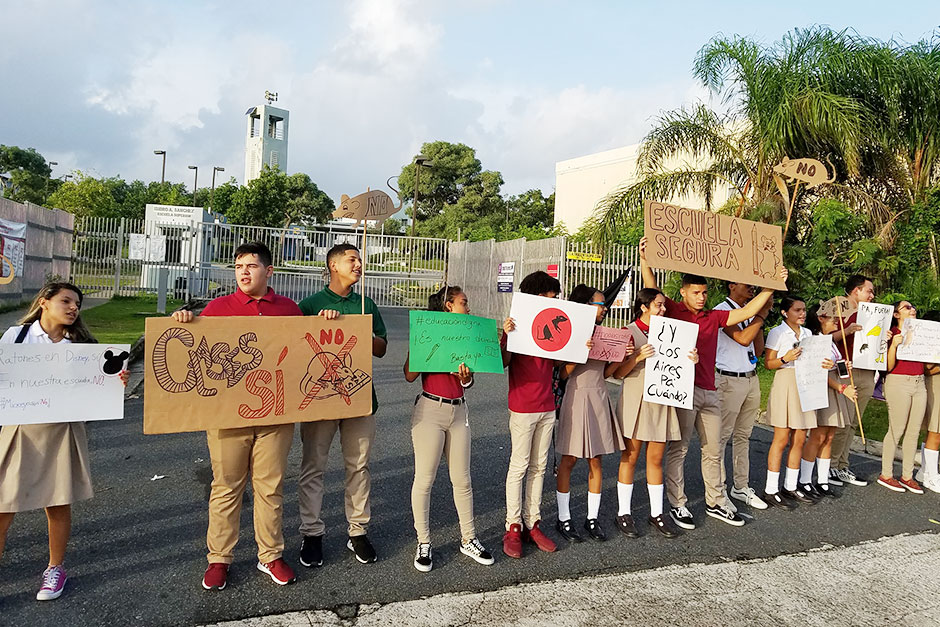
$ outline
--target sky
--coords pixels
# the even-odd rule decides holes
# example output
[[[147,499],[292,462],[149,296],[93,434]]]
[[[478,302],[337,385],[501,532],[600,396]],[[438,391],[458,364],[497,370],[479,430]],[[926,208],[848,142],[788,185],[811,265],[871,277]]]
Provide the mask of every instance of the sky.
[[[715,36],[741,35],[771,45],[789,30],[819,24],[856,30],[860,35],[911,43],[940,32],[940,7],[934,2],[909,1],[898,11],[880,1],[773,2],[426,0],[310,0],[303,2],[26,0],[6,3],[0,17],[0,144],[32,147],[57,164],[54,177],[77,171],[96,176],[159,181],[161,161],[152,151],[167,150],[166,178],[192,186],[191,164],[200,167],[199,187],[207,186],[214,165],[243,182],[246,109],[263,103],[265,90],[278,93],[277,105],[290,111],[288,173],[305,172],[334,199],[381,187],[429,141],[461,142],[473,147],[484,168],[502,172],[506,195],[537,188],[552,193],[555,162],[640,142],[662,112],[702,101],[718,106],[721,101],[694,80],[691,70],[696,52]]]

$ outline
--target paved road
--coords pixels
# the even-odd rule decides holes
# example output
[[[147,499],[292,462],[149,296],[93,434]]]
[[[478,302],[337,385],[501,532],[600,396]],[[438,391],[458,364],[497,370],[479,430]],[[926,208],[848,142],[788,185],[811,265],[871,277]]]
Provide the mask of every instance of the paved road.
[[[324,515],[329,527],[324,567],[314,570],[300,568],[296,482],[300,457],[299,440],[292,451],[285,489],[286,558],[298,568],[300,580],[294,586],[278,587],[256,570],[249,508],[244,511],[241,539],[226,591],[206,594],[199,584],[205,565],[206,504],[211,474],[205,440],[200,434],[142,436],[142,399],[128,400],[125,421],[88,424],[96,498],[74,507],[74,530],[68,558],[70,581],[66,594],[56,602],[40,604],[33,599],[46,558],[45,518],[38,511],[16,517],[0,568],[0,625],[204,624],[309,609],[332,609],[353,616],[361,605],[384,604],[446,593],[491,591],[515,584],[634,572],[667,566],[764,559],[826,546],[853,545],[885,536],[940,530],[929,518],[940,520],[940,498],[930,493],[924,496],[898,495],[877,486],[847,489],[843,499],[792,512],[759,512],[745,528],[733,528],[704,516],[697,447],[688,454],[691,508],[701,527],[672,542],[648,533],[636,541],[618,537],[609,522],[610,541],[567,546],[555,555],[528,552],[523,560],[510,560],[499,551],[504,515],[504,478],[509,456],[505,377],[484,375],[469,393],[474,438],[472,463],[478,534],[498,557],[495,566],[483,567],[458,553],[458,528],[445,468],[441,468],[433,496],[432,527],[436,551],[435,570],[425,575],[411,567],[415,543],[408,495],[413,471],[408,417],[418,385],[405,385],[400,371],[406,347],[406,312],[386,312],[391,342],[388,357],[376,361],[375,376],[380,403],[379,432],[373,463],[373,523],[370,534],[381,556],[378,564],[360,565],[345,548],[341,459],[336,445],[328,473]],[[601,518],[610,522],[616,513],[616,455],[604,461],[605,479]],[[576,519],[584,517],[587,469],[580,463],[574,472],[572,509]],[[755,431],[752,453],[753,485],[761,483],[768,440],[766,432]],[[554,520],[553,485],[548,481],[543,510],[546,521]],[[857,467],[869,475],[878,472],[877,460],[856,457]],[[635,498],[638,518],[649,514],[643,487]]]

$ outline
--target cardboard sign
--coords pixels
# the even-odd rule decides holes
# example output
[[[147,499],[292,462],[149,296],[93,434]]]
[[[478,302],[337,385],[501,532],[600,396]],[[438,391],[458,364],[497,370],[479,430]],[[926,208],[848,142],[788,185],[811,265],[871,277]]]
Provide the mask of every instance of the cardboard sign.
[[[0,344],[0,425],[74,422],[123,419],[124,386],[119,377],[120,372],[125,369],[130,345],[80,344],[61,343],[51,344]]]
[[[689,359],[689,355],[696,345],[699,328],[696,324],[662,316],[651,316],[648,340],[657,351],[649,358],[645,369],[643,401],[687,409],[692,409],[695,373],[695,364]]]
[[[354,220],[358,223],[364,221],[374,221],[379,224],[401,209],[401,205],[396,207],[390,197],[385,192],[378,190],[364,192],[350,199],[346,194],[342,195],[340,204],[332,214],[334,219],[348,218]]]
[[[474,373],[502,373],[504,369],[499,342],[496,320],[470,315],[435,311],[411,310],[410,314],[409,345],[409,369],[413,372],[435,372],[456,373],[463,362]]]
[[[902,330],[903,338],[897,349],[896,355],[897,359],[940,364],[940,322],[930,321],[910,318],[904,321],[904,325]]]
[[[807,188],[811,189],[821,184],[833,183],[835,179],[835,171],[830,177],[824,164],[818,160],[807,158],[791,159],[784,157],[780,164],[773,167],[773,172],[779,174],[789,181],[799,181],[807,184]]]
[[[647,261],[651,267],[670,270],[782,290],[786,289],[786,284],[779,279],[778,273],[782,263],[782,234],[781,227],[701,210],[693,210],[662,203],[645,201],[645,234],[647,238]]]
[[[860,302],[858,307],[857,318],[857,323],[862,326],[862,330],[855,333],[852,360],[854,368],[870,370],[886,371],[887,367],[886,358],[890,335],[890,328],[893,311],[893,306],[878,303]]]
[[[585,363],[588,358],[589,350],[586,344],[594,332],[597,310],[595,306],[516,292],[513,296],[509,315],[515,320],[516,330],[508,334],[507,348],[510,352],[574,363]]]
[[[588,355],[589,359],[611,362],[620,362],[624,360],[627,347],[633,342],[632,332],[627,329],[618,329],[605,327],[597,325],[592,338],[593,344]]]
[[[198,317],[189,323],[179,323],[170,318],[148,318],[146,324],[144,434],[167,433],[270,425],[364,416],[372,412],[372,316],[344,315],[332,322],[318,316],[276,316]]]
[[[821,366],[823,361],[832,358],[832,337],[828,335],[813,335],[800,341],[801,354],[794,364],[798,392],[802,411],[806,412],[829,407],[827,383],[829,372]]]

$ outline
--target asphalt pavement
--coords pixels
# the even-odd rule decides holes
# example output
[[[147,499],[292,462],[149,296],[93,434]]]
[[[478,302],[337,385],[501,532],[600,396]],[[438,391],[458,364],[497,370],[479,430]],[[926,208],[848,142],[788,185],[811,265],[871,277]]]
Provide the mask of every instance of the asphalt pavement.
[[[845,488],[843,498],[790,512],[747,512],[755,517],[739,529],[705,516],[697,441],[693,441],[687,461],[687,493],[699,528],[671,541],[646,528],[641,539],[620,538],[615,528],[617,455],[606,456],[601,518],[608,530],[609,541],[562,546],[556,554],[544,554],[528,546],[522,560],[509,559],[500,551],[505,512],[504,487],[509,454],[505,376],[480,375],[468,395],[473,435],[472,468],[477,534],[496,557],[496,565],[485,567],[458,553],[459,532],[445,464],[441,465],[432,497],[432,538],[435,548],[434,570],[424,575],[411,566],[416,545],[409,503],[413,464],[409,427],[410,412],[420,384],[405,384],[401,369],[407,345],[407,311],[383,311],[390,335],[389,355],[373,364],[380,406],[372,467],[372,523],[369,534],[380,556],[377,564],[361,565],[345,547],[342,458],[336,441],[326,479],[324,517],[328,527],[323,568],[307,569],[299,565],[297,482],[300,459],[299,435],[291,452],[285,490],[286,558],[298,572],[298,583],[282,588],[257,571],[251,520],[251,493],[247,492],[240,539],[226,590],[207,592],[199,585],[205,568],[207,502],[211,473],[205,436],[198,433],[151,436],[142,435],[143,398],[128,399],[125,420],[88,424],[96,497],[73,507],[73,534],[66,565],[70,578],[65,594],[58,601],[41,603],[34,598],[47,557],[45,519],[40,511],[16,515],[0,567],[0,625],[172,625],[205,624],[294,611],[328,609],[352,618],[364,607],[413,600],[449,592],[483,593],[519,584],[636,572],[663,567],[766,559],[823,547],[848,546],[890,535],[940,531],[940,495],[897,494],[875,485]],[[752,487],[762,486],[769,433],[755,428],[751,449]],[[583,462],[576,466],[572,482],[572,514],[577,521],[585,516],[587,468]],[[641,460],[634,499],[634,517],[643,521],[649,513]],[[554,537],[554,483],[548,478],[543,499],[544,528]],[[880,461],[856,455],[852,467],[871,478],[877,474]]]

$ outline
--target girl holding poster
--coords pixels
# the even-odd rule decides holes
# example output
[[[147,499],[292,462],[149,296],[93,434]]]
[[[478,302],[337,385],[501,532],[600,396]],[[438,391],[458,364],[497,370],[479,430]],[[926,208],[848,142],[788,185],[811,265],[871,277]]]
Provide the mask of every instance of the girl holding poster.
[[[16,513],[44,508],[48,522],[49,542],[49,563],[43,574],[36,600],[52,600],[62,595],[67,579],[63,565],[71,528],[71,503],[91,498],[93,493],[90,475],[87,439],[84,422],[67,422],[49,424],[7,425],[0,432],[0,557],[3,552],[8,531]],[[0,339],[0,343],[46,344],[51,343],[96,343],[80,316],[83,294],[77,287],[68,283],[49,283],[40,290],[20,324],[7,330]],[[126,385],[128,373],[124,370],[120,376]]]
[[[829,471],[831,467],[832,443],[836,429],[849,425],[854,414],[855,387],[850,384],[847,372],[851,367],[851,362],[846,362],[844,373],[833,367],[827,380],[829,407],[816,410],[817,428],[811,430],[809,438],[804,446],[800,470],[799,487],[806,492],[818,492],[821,496],[837,497],[829,482]],[[838,330],[839,324],[834,299],[818,306],[815,312],[810,313],[807,320],[807,327],[816,335],[832,334]],[[832,348],[832,359],[836,362],[841,361],[841,354],[834,342]],[[812,474],[814,463],[817,471],[817,482],[813,485]]]
[[[468,411],[463,390],[473,385],[473,375],[465,364],[461,363],[457,373],[419,373],[411,371],[407,355],[403,370],[407,381],[412,383],[421,375],[423,392],[416,398],[411,423],[411,431],[415,460],[415,472],[411,494],[413,515],[418,544],[413,567],[422,572],[429,572],[433,567],[429,520],[430,512],[430,493],[442,455],[446,458],[461,530],[461,552],[483,565],[493,565],[494,559],[477,538],[474,525],[472,488],[470,474],[470,452],[471,436]],[[429,310],[450,312],[456,314],[469,314],[470,310],[466,294],[457,286],[446,286],[429,298]]]
[[[909,491],[915,494],[923,494],[923,490],[913,477],[913,466],[919,432],[926,412],[927,394],[925,383],[925,363],[897,359],[896,352],[902,338],[900,330],[905,320],[917,318],[917,310],[909,301],[903,300],[894,304],[894,311],[891,327],[891,339],[887,354],[887,374],[884,386],[884,393],[889,415],[889,426],[883,442],[882,469],[878,481],[880,485],[897,492]],[[898,441],[902,437],[902,471],[900,481],[893,478],[893,464]]]
[[[646,443],[646,474],[650,505],[649,523],[667,538],[674,538],[680,533],[669,517],[663,515],[664,488],[663,483],[663,460],[667,441],[681,440],[678,416],[675,407],[643,401],[643,390],[646,360],[654,355],[656,349],[647,341],[651,317],[665,315],[665,296],[656,288],[643,288],[638,293],[634,305],[635,321],[626,327],[632,333],[635,350],[616,366],[612,376],[623,379],[622,390],[616,413],[624,438],[625,449],[622,453],[618,473],[618,508],[617,525],[621,532],[630,537],[638,536],[632,516],[631,505],[635,468],[642,448]],[[694,363],[699,362],[696,349],[688,357]]]
[[[780,306],[783,322],[769,331],[765,344],[765,368],[775,371],[767,406],[767,418],[774,431],[773,440],[768,452],[767,474],[764,498],[768,505],[792,509],[796,503],[815,504],[821,497],[818,492],[805,491],[798,483],[803,446],[806,440],[806,431],[817,427],[816,411],[802,411],[793,362],[803,353],[799,343],[812,335],[803,325],[806,319],[805,301],[797,297],[787,296],[782,299]],[[779,479],[782,453],[789,443],[783,492],[779,491]],[[834,365],[833,360],[827,359],[822,362],[822,367],[829,371]]]
[[[557,471],[557,487],[558,521],[555,528],[569,543],[582,540],[571,524],[569,504],[570,496],[570,475],[578,458],[587,459],[589,466],[588,493],[588,511],[584,526],[590,537],[597,541],[605,541],[606,535],[598,521],[602,482],[601,455],[623,450],[624,444],[619,422],[615,420],[605,380],[620,364],[588,359],[585,364],[567,363],[560,367],[561,376],[568,382],[560,410],[560,418],[555,445],[562,458]],[[596,323],[601,324],[607,312],[604,294],[594,288],[579,283],[569,296],[570,301],[596,306]]]

